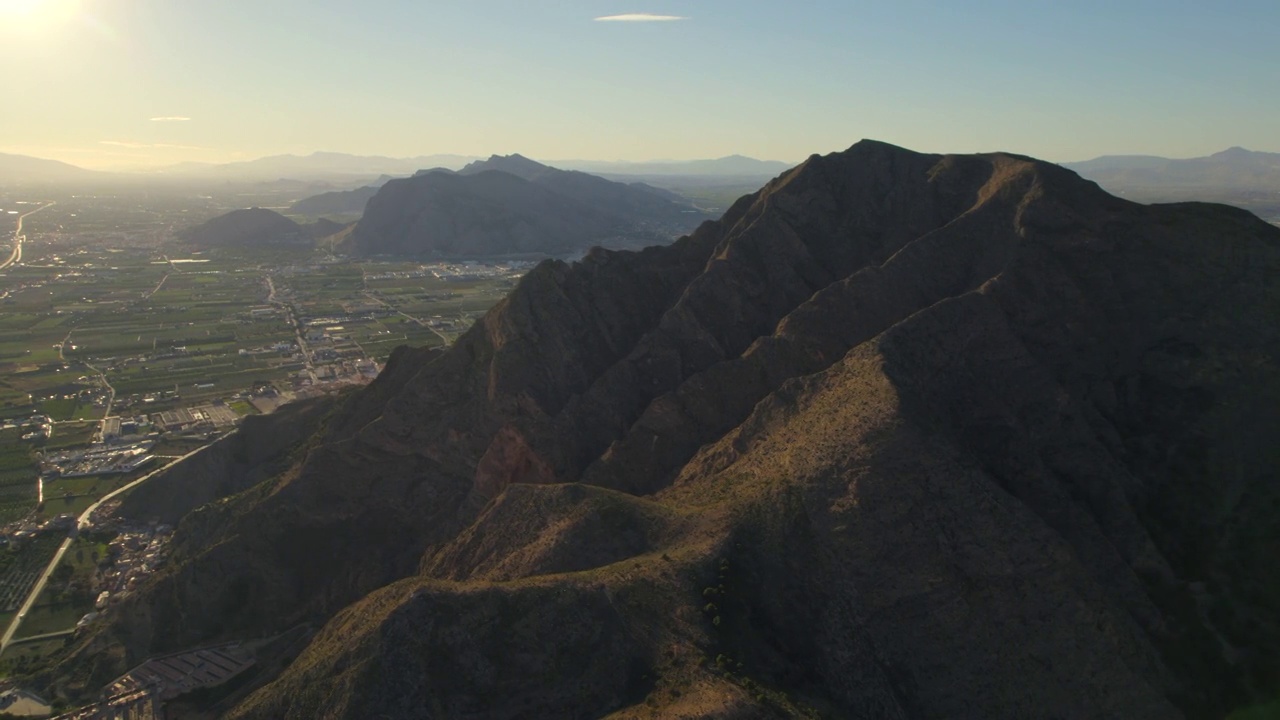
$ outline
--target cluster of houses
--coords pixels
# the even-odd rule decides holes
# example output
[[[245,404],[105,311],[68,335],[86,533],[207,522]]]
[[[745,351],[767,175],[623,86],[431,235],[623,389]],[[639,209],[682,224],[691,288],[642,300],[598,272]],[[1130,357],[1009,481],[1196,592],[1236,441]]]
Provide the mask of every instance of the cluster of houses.
[[[53,436],[53,421],[44,414],[36,414],[24,421],[13,421],[7,420],[0,424],[0,429],[22,428],[25,432],[21,435],[22,440],[32,442],[46,440]]]
[[[93,621],[100,613],[135,589],[148,576],[164,565],[167,547],[172,536],[171,526],[161,524],[152,526],[116,525],[117,534],[108,547],[108,557],[113,559],[110,565],[97,571],[93,588],[97,595],[94,611],[81,619],[81,626]]]

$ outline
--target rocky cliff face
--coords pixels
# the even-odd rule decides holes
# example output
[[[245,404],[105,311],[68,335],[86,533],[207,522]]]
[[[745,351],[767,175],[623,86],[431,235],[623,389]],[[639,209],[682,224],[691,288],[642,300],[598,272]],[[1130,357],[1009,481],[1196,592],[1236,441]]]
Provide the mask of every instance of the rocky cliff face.
[[[668,241],[708,218],[690,205],[650,189],[612,182],[586,173],[563,171],[514,155],[473,163],[458,173],[426,170],[410,178],[389,181],[366,203],[365,214],[352,233],[351,248],[360,254],[392,254],[443,257],[478,257],[508,255],[562,255],[582,252],[591,247],[636,248]]]
[[[1280,666],[1280,568],[1275,563],[1279,413],[1280,232],[1244,212],[1213,205],[1140,206],[1114,198],[1062,168],[1011,155],[934,156],[865,141],[845,152],[809,160],[677,243],[636,252],[594,251],[577,264],[543,263],[448,352],[399,350],[375,384],[347,401],[289,470],[179,526],[180,561],[85,645],[84,655],[115,646],[124,658],[220,638],[269,634],[300,622],[327,624],[286,672],[239,705],[232,717],[763,717],[1217,717],[1275,686]]]

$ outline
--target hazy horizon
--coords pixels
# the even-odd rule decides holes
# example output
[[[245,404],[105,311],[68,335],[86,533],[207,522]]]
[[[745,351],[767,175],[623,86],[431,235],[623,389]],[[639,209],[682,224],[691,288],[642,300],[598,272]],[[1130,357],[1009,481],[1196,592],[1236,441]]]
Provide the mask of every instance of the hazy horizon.
[[[450,159],[456,161],[442,166],[456,165],[457,169],[468,163],[496,156],[517,154],[542,163],[560,163],[590,165],[635,165],[640,166],[669,164],[673,165],[740,158],[768,163],[799,164],[803,159],[756,158],[737,153],[715,157],[626,159],[610,158],[547,158],[531,157],[526,153],[491,153],[471,155],[444,152],[397,155],[364,154],[326,149],[287,153],[272,153],[260,156],[244,157],[223,161],[182,160],[170,163],[150,165],[142,164],[127,164],[94,166],[69,160],[19,152],[0,146],[0,153],[63,162],[86,169],[105,172],[117,172],[121,173],[154,171],[188,165],[193,166],[214,166],[241,164],[274,159],[292,158],[305,159],[317,156],[345,156],[353,158],[375,158],[393,161],[408,161],[420,159]]]
[[[1269,35],[1280,23],[1280,5],[1253,1],[1218,7],[1085,3],[1040,7],[990,0],[961,9],[940,9],[918,1],[861,7],[825,0],[796,10],[770,4],[657,0],[643,5],[573,2],[550,7],[496,0],[423,4],[379,0],[361,6],[284,0],[261,6],[240,0],[211,4],[76,0],[0,0],[0,55],[7,69],[1,88],[15,109],[5,117],[0,151],[58,160],[91,169],[138,169],[187,162],[221,163],[319,151],[401,158],[440,154],[480,156],[518,152],[533,158],[596,161],[677,161],[739,155],[786,162],[841,149],[866,136],[923,151],[962,152],[1004,150],[1066,163],[1112,154],[1196,157],[1234,146],[1276,152],[1274,128],[1280,120],[1280,96],[1273,92],[1280,55]]]

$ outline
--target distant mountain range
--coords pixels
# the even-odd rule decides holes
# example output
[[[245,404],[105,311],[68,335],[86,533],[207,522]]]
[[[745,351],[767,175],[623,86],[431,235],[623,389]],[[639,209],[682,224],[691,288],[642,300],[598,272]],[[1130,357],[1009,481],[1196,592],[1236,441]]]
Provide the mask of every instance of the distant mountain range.
[[[13,154],[0,153],[0,185],[40,184],[72,182],[98,179],[104,177],[103,173],[88,170],[63,162]]]
[[[1280,153],[1257,152],[1238,147],[1234,147],[1209,156],[1186,159],[1174,159],[1152,156],[1132,155],[1104,156],[1088,161],[1063,164],[1068,168],[1105,186],[1118,186],[1156,190],[1171,190],[1209,188],[1233,189],[1238,190],[1268,188],[1280,191]]]
[[[378,185],[390,177],[404,177],[429,168],[459,169],[483,158],[453,154],[439,154],[400,158],[329,152],[316,152],[308,155],[276,155],[245,161],[218,163],[185,162],[143,172],[103,172],[87,170],[67,163],[22,155],[0,153],[0,184],[56,183],[103,180],[144,180],[152,178],[212,179],[222,181],[264,182],[285,179],[301,181],[339,181],[354,178],[384,178],[370,185]],[[558,167],[608,175],[635,176],[770,178],[791,166],[787,163],[759,160],[737,155],[716,159],[681,161],[638,162],[577,160],[552,162]]]
[[[740,155],[733,155],[721,158],[701,160],[637,162],[616,161],[612,162],[583,160],[561,161],[554,164],[563,168],[607,175],[704,176],[757,177],[771,178],[790,168],[795,164],[776,161],[764,161]]]
[[[480,257],[506,255],[557,255],[580,252],[597,245],[621,249],[665,243],[710,217],[672,193],[642,184],[623,184],[581,172],[560,170],[515,154],[471,163],[456,173],[446,169],[423,170],[412,177],[389,181],[367,200],[363,216],[351,233],[349,249],[361,255],[380,254],[443,257]]]
[[[459,168],[475,158],[467,156],[451,155],[432,155],[403,158],[355,155],[329,152],[317,152],[304,156],[286,154],[260,158],[254,160],[221,164],[185,163],[164,168],[159,171],[165,174],[188,176],[202,176],[243,180],[271,180],[283,178],[300,179],[332,179],[355,176],[407,176],[421,168],[437,166]]]
[[[312,202],[302,201],[294,211],[310,215],[352,215],[360,213],[378,185],[393,177],[407,177],[426,169],[459,170],[480,159],[469,155],[441,154],[400,158],[317,151],[308,155],[278,155],[224,164],[182,163],[147,173],[114,173],[91,171],[62,162],[0,152],[0,185],[135,182],[180,179],[193,182],[327,182],[332,187],[367,186],[320,196]],[[1082,162],[1062,164],[1123,197],[1144,202],[1166,202],[1196,199],[1232,203],[1269,218],[1280,218],[1280,153],[1259,152],[1235,147],[1205,157],[1182,159],[1135,155],[1105,156]],[[641,162],[578,160],[556,161],[550,165],[591,173],[631,185],[638,180],[680,190],[729,182],[751,187],[788,169],[789,164],[733,155],[717,159]]]
[[[1186,159],[1173,159],[1151,156],[1104,156],[1088,161],[1063,164],[1084,177],[1098,183],[1110,192],[1141,202],[1170,202],[1192,200],[1206,200],[1230,203],[1250,210],[1266,218],[1280,218],[1280,153],[1257,152],[1237,147],[1205,157]]]
[[[256,207],[232,211],[179,233],[179,238],[190,243],[207,247],[253,247],[291,245],[309,245],[315,240],[337,233],[345,227],[341,224],[324,219],[311,224],[300,224],[272,210]]]

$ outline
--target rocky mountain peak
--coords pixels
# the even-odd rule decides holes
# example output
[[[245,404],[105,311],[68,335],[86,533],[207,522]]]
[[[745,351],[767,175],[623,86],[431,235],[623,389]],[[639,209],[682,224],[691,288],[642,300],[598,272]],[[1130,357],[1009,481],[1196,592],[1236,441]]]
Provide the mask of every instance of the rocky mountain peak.
[[[1114,198],[1062,167],[1007,153],[932,156],[866,140],[840,153],[812,157],[674,243],[632,251],[593,250],[578,262],[544,261],[448,351],[400,350],[373,384],[334,410],[286,471],[179,524],[174,563],[84,647],[118,647],[123,658],[225,638],[264,637],[305,622],[323,626],[300,657],[230,712],[233,718],[412,716],[427,707],[440,716],[661,716],[1018,717],[1219,717],[1267,692],[1280,662],[1280,570],[1270,561],[1279,491],[1274,437],[1280,426],[1280,231],[1238,209],[1202,204],[1145,206]]]
[[[492,170],[505,172],[527,180],[533,180],[549,172],[564,172],[551,167],[529,159],[519,154],[505,155],[493,155],[486,160],[473,162],[464,167],[459,173],[466,175]]]

